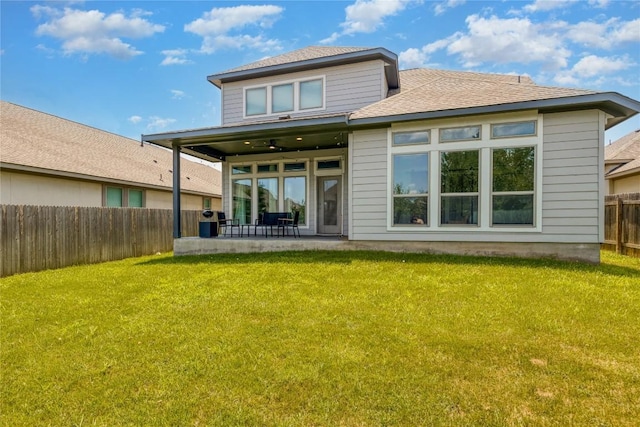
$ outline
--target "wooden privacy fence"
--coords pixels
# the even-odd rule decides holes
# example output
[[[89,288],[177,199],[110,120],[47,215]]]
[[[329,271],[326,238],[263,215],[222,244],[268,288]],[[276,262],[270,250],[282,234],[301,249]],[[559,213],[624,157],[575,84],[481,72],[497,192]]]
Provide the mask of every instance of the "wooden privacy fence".
[[[96,263],[146,255],[173,250],[173,210],[161,209],[81,207],[66,207],[1,205],[0,232],[0,272],[2,277],[18,273],[31,272],[74,265]],[[182,236],[197,236],[201,211],[182,211]]]
[[[640,257],[640,193],[630,193],[628,194],[622,194],[605,196],[605,241],[602,247],[608,250],[614,250],[618,253],[637,257]]]

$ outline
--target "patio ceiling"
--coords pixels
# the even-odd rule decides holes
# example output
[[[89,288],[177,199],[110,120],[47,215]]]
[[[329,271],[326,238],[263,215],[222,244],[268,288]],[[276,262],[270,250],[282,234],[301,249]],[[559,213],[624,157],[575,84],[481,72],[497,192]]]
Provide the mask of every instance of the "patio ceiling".
[[[182,152],[210,161],[220,160],[225,161],[227,157],[279,152],[303,151],[345,147],[348,142],[348,127],[344,115],[309,119],[287,120],[248,125],[199,129],[152,135],[142,135],[142,141],[150,142],[167,148],[180,147]]]

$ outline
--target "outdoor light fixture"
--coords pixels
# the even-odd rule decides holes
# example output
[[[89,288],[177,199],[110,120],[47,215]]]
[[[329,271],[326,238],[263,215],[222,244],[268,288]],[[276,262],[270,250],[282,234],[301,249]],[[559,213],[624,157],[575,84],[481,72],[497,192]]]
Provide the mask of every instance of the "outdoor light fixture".
[[[276,149],[275,141],[276,143],[275,139],[270,139],[269,144],[269,149],[273,150]]]
[[[243,141],[244,145],[249,145],[252,143],[249,141],[244,141],[244,143]]]
[[[296,141],[302,141],[303,138],[302,137],[298,137],[297,136]]]

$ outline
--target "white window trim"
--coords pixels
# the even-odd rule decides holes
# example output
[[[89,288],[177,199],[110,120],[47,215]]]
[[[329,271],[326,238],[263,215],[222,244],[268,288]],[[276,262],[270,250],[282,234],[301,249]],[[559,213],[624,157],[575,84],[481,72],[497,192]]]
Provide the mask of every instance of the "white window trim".
[[[336,176],[340,175],[340,176],[344,175],[344,165],[345,161],[343,156],[332,156],[328,157],[317,157],[313,159],[314,173],[315,176]],[[340,167],[332,169],[317,169],[317,162],[328,161],[334,161],[336,160],[340,161]]]
[[[284,116],[292,114],[322,111],[326,109],[326,75],[319,75],[295,79],[272,82],[265,84],[260,84],[243,87],[243,119],[251,119],[268,117],[273,116]],[[316,80],[322,80],[322,105],[316,108],[300,109],[300,83],[306,82]],[[272,112],[272,88],[275,86],[287,85],[285,84],[293,84],[293,110],[289,111]],[[253,89],[266,88],[266,103],[265,114],[248,115],[246,110],[247,106],[247,91]]]
[[[536,112],[526,112],[503,115],[488,116],[480,120],[476,117],[428,121],[408,126],[394,123],[387,131],[387,232],[432,233],[442,232],[451,233],[542,233],[542,201],[543,141],[541,129],[543,129],[543,115]],[[518,148],[521,147],[535,147],[534,204],[534,225],[491,225],[492,171],[491,148]],[[467,150],[479,150],[479,190],[478,225],[469,225],[459,226],[440,223],[441,184],[440,155],[441,151],[464,151]],[[394,154],[420,154],[429,152],[429,218],[428,225],[419,227],[398,225],[393,225],[393,178],[392,163]],[[536,135],[491,139],[491,124],[531,121],[536,121]],[[444,128],[471,126],[481,124],[481,138],[477,140],[439,142],[439,129]],[[431,139],[430,144],[401,146],[393,146],[393,133],[414,131],[430,130]]]

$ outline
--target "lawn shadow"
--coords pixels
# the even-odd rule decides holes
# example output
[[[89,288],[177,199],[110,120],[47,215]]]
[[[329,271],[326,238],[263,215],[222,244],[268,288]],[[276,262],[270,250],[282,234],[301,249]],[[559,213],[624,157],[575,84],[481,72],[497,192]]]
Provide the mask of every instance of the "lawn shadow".
[[[591,273],[597,272],[613,276],[632,277],[640,277],[640,269],[604,263],[597,265],[579,262],[557,260],[548,258],[534,259],[521,258],[439,254],[411,253],[376,251],[313,251],[286,251],[278,252],[213,254],[176,256],[140,261],[140,265],[203,264],[256,264],[275,263],[298,264],[350,264],[356,261],[364,261],[418,264],[448,264],[454,266],[494,266],[550,269]]]

